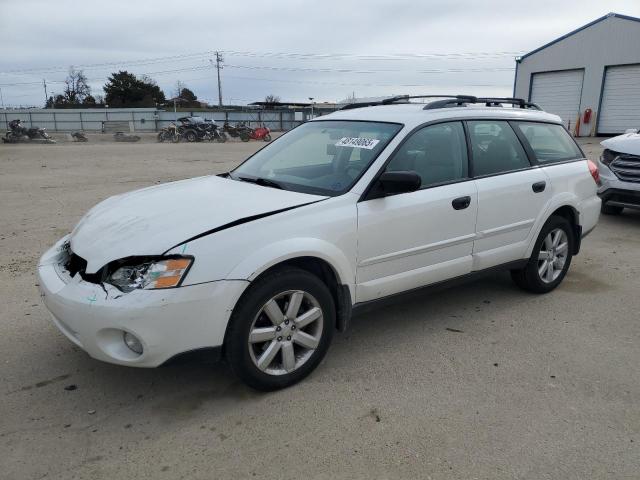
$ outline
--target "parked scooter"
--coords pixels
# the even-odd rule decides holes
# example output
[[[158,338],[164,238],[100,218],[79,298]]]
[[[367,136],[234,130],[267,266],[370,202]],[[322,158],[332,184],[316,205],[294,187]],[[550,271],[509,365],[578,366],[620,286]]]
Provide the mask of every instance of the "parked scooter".
[[[158,142],[168,142],[177,143],[181,141],[182,135],[179,133],[178,128],[175,123],[171,122],[167,127],[162,128],[160,132],[158,133],[157,138]]]
[[[34,127],[28,128],[28,129],[21,124],[21,120],[16,119],[9,122],[9,126],[10,130],[6,133],[2,140],[6,143],[14,143],[30,141],[36,141],[43,140],[47,143],[56,143],[46,132],[45,128]]]

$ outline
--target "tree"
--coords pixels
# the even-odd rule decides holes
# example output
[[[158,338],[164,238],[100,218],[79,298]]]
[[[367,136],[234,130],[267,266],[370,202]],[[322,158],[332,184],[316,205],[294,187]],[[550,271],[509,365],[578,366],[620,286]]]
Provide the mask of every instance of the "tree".
[[[46,104],[46,108],[77,108],[85,105],[86,98],[94,98],[90,96],[91,91],[87,79],[82,70],[76,70],[72,67],[70,67],[68,75],[64,82],[65,86],[62,94],[55,95],[48,98]]]
[[[176,81],[173,93],[173,97],[181,97],[181,93],[182,91],[186,86],[183,81],[177,80],[179,81]]]
[[[276,96],[277,95],[270,94],[265,97],[264,102],[264,108],[267,109],[274,109],[276,106],[280,101],[280,97]]]
[[[181,106],[190,107],[199,107],[200,103],[197,99],[197,97],[193,91],[186,87],[183,81],[178,80],[175,85],[174,97],[182,99]]]
[[[64,97],[65,103],[71,106],[75,106],[81,104],[86,97],[90,95],[91,90],[87,83],[87,79],[82,70],[76,70],[70,66],[68,75],[65,80]]]
[[[87,95],[84,99],[82,103],[82,106],[89,107],[96,107],[97,105],[96,99],[91,95]]]
[[[189,102],[197,102],[197,97],[194,93],[193,91],[186,87],[184,87],[180,92],[179,97]]]
[[[133,74],[126,71],[120,71],[117,73],[113,73],[109,78],[103,89],[105,93],[105,102],[111,107],[155,107],[157,103],[165,103],[165,95],[157,85],[154,80],[147,76],[137,77]]]

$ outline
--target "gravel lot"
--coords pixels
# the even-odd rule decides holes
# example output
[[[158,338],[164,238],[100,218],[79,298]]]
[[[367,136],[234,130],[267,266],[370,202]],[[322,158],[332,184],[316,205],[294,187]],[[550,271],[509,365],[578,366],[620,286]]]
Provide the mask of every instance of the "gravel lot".
[[[94,361],[70,343],[51,325],[36,288],[35,266],[41,253],[73,226],[88,208],[110,195],[158,183],[227,170],[263,144],[258,142],[215,144],[154,144],[149,136],[137,144],[117,144],[95,135],[88,144],[0,145],[0,243],[5,259],[0,265],[0,479],[136,478],[145,479],[277,478],[636,479],[640,477],[640,212],[625,212],[621,217],[603,217],[597,229],[588,237],[562,286],[547,296],[535,296],[517,290],[503,273],[435,295],[404,301],[356,318],[347,334],[337,335],[325,361],[306,381],[287,390],[269,394],[255,393],[238,382],[223,365],[187,363],[147,370],[118,367]],[[598,141],[590,138],[584,145],[593,157],[599,153]]]

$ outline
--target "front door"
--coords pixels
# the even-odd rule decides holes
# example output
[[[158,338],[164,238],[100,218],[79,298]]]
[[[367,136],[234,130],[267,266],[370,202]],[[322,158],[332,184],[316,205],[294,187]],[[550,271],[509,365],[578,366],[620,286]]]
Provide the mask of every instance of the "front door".
[[[478,203],[475,183],[469,178],[468,159],[464,130],[461,122],[447,122],[424,127],[412,134],[398,149],[385,167],[386,171],[415,171],[422,179],[421,188],[414,192],[361,201],[358,205],[358,254],[356,278],[356,302],[364,302],[469,273],[472,265],[472,252]]]

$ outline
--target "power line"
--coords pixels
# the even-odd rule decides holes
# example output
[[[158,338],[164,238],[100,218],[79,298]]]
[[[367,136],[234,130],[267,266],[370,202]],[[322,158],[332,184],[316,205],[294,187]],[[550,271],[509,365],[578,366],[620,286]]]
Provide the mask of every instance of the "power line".
[[[405,60],[428,59],[462,59],[466,60],[511,57],[520,55],[524,52],[490,52],[430,53],[400,53],[375,55],[344,53],[322,53],[264,52],[221,50],[217,52],[229,56],[240,56],[256,58],[270,58],[306,60],[319,60],[352,59],[365,61],[372,60]],[[78,69],[90,69],[120,66],[139,66],[198,58],[203,59],[216,53],[215,51],[205,51],[201,52],[188,53],[157,57],[151,57],[133,60],[123,60],[119,61],[74,65]],[[0,72],[2,74],[54,73],[67,70],[68,67],[56,66],[22,69],[17,69]]]
[[[279,58],[302,59],[344,59],[371,60],[410,60],[424,58],[457,58],[474,59],[510,57],[521,55],[525,52],[520,51],[514,52],[471,52],[449,53],[403,53],[374,55],[341,53],[297,53],[275,52],[258,52],[227,50],[223,52],[229,56],[244,56],[258,58]]]
[[[334,69],[322,69],[283,67],[257,66],[225,64],[226,67],[234,69],[262,70],[292,72],[317,73],[347,73],[364,74],[387,73],[439,74],[456,73],[465,73],[474,72],[478,73],[487,72],[502,72],[513,71],[515,68],[505,67],[454,68],[444,69],[417,70],[410,72],[400,71],[396,69],[392,70],[366,70]],[[212,66],[207,65],[203,66],[190,67],[152,72],[146,72],[138,75],[153,76],[157,76],[194,71],[209,70]],[[22,82],[4,83],[0,84],[2,87],[14,86],[43,85],[39,80],[38,82]],[[109,77],[103,77],[99,78],[87,78],[88,81],[93,82],[106,81]],[[64,83],[64,80],[47,80],[48,83]]]

